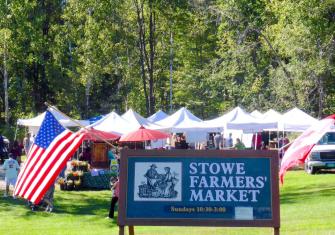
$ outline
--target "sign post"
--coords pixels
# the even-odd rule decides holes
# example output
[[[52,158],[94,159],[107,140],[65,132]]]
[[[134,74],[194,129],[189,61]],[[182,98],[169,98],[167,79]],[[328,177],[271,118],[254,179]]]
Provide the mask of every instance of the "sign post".
[[[239,150],[241,151],[231,150],[224,151],[216,150],[180,150],[170,151],[122,150],[121,155],[119,217],[120,234],[124,234],[124,226],[129,226],[134,234],[134,226],[138,225],[169,226],[209,226],[242,227],[274,227],[274,234],[279,234],[280,222],[278,172],[278,156],[276,151]]]

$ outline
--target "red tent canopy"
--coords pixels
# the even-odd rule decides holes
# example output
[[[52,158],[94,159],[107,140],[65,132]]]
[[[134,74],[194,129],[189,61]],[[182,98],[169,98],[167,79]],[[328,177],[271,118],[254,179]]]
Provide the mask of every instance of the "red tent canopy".
[[[90,128],[88,129],[84,129],[83,132],[85,133],[84,140],[90,140],[94,141],[101,140],[113,140],[119,138],[120,136],[116,134],[102,131],[94,129],[95,128]]]
[[[146,129],[142,126],[137,130],[122,136],[120,139],[120,142],[140,142],[150,140],[155,140],[162,139],[170,137],[170,135],[162,132],[161,131]]]

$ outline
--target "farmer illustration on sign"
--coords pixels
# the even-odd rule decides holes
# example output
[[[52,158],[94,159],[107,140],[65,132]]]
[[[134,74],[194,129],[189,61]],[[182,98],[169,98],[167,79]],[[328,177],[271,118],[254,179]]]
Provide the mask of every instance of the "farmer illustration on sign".
[[[163,174],[159,174],[156,169],[158,167],[154,164],[152,164],[144,176],[146,177],[147,181],[147,183],[142,182],[142,185],[139,185],[139,197],[144,198],[176,198],[178,193],[174,188],[179,179],[176,178],[177,174],[175,172],[171,173],[171,168],[168,166],[164,167],[164,172]]]
[[[147,184],[151,189],[155,188],[154,183],[155,185],[156,179],[157,181],[158,174],[156,170],[157,166],[154,164],[153,163],[150,167],[150,169],[146,172],[145,176],[147,179]]]

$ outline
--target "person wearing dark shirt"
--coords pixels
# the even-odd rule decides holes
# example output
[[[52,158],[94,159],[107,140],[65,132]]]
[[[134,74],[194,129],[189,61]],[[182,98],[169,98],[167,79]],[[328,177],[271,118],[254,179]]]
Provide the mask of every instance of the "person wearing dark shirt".
[[[10,152],[13,156],[14,159],[18,161],[17,162],[19,163],[20,166],[21,160],[22,150],[16,139],[13,143],[13,145]]]
[[[84,152],[82,152],[79,158],[81,161],[86,161],[91,164],[91,151],[90,147],[86,147],[84,150]]]
[[[187,144],[186,139],[184,135],[183,134],[180,138],[180,148],[183,149],[188,149],[188,142]]]
[[[262,143],[262,137],[261,133],[257,133],[253,135],[252,140],[252,148],[255,149],[261,149]]]
[[[158,172],[156,170],[157,166],[154,164],[152,164],[149,169],[144,176],[147,178],[147,185],[152,188],[154,188],[155,178],[156,180],[158,176]]]
[[[6,159],[8,154],[7,149],[2,135],[0,135],[0,156],[1,160],[0,158],[0,163],[4,163],[5,157]]]

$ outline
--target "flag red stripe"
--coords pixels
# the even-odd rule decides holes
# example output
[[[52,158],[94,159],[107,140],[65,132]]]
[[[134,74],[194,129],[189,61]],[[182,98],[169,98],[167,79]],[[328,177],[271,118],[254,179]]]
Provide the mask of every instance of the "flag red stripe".
[[[65,133],[64,131],[61,135],[65,134],[62,138],[56,139],[51,143],[49,147],[50,151],[46,152],[43,157],[43,158],[39,163],[38,170],[34,173],[34,177],[29,181],[29,186],[23,193],[25,198],[27,198],[27,194],[30,194],[31,190],[36,187],[37,181],[45,171],[52,163],[53,157],[55,155],[57,156],[59,149],[67,142],[69,137],[70,139],[73,135],[69,132]]]
[[[29,187],[31,179],[32,181],[34,176],[35,177],[36,172],[39,170],[39,166],[43,163],[43,159],[45,159],[45,156],[50,152],[50,148],[46,150],[37,146],[36,147],[38,148],[36,153],[33,158],[31,164],[33,167],[30,168],[29,171],[27,171],[26,175],[22,177],[23,180],[21,185],[18,189],[16,194],[19,196],[23,197],[27,187]]]
[[[24,197],[30,200],[31,199],[31,195],[35,193],[35,192],[41,185],[41,184],[46,178],[52,169],[56,166],[55,164],[59,159],[62,154],[70,147],[71,143],[76,138],[76,134],[72,134],[65,140],[61,140],[57,143],[54,145],[57,146],[52,153],[51,153],[47,156],[47,160],[42,166],[41,164],[41,168],[36,176],[31,183],[29,189],[24,193]]]
[[[29,170],[26,170],[30,167],[32,156],[33,155],[34,155],[37,150],[35,149],[37,148],[33,148],[34,150],[32,154],[28,155],[26,161],[24,163],[22,168],[19,173],[17,181],[15,186],[14,193],[16,193],[21,184],[22,180],[22,178],[26,173]]]
[[[17,183],[16,184],[14,195],[19,195],[20,190],[21,191],[23,185],[26,178],[34,167],[35,163],[39,161],[40,158],[44,151],[45,150],[41,149],[37,146],[33,146],[34,151],[31,151],[32,154],[29,157],[27,161],[27,163],[25,163],[24,168],[22,172],[22,175],[19,175],[19,178]]]
[[[61,142],[66,140],[68,137],[72,135],[72,133],[71,132],[66,130],[55,138],[49,146],[44,152],[44,153],[39,156],[39,161],[36,162],[33,170],[29,172],[29,175],[25,178],[25,182],[19,194],[19,196],[24,197],[26,198],[25,193],[26,195],[27,190],[31,187],[33,182],[39,173],[43,168],[45,164],[49,159],[52,154]]]
[[[27,177],[29,177],[30,174],[35,168],[36,163],[39,162],[41,157],[45,150],[40,148],[37,146],[36,145],[37,149],[36,154],[34,155],[29,167],[29,170],[27,167],[27,171],[26,173],[22,178],[22,182],[19,186],[17,192],[18,195],[20,196],[22,190],[25,184]]]
[[[287,170],[296,165],[304,163],[307,157],[314,146],[320,139],[324,134],[324,133],[330,129],[330,127],[334,125],[334,119],[330,118],[327,118],[320,121],[316,124],[311,127],[301,134],[292,144],[285,153],[281,163],[280,172],[279,172],[281,183],[283,183],[284,176]]]
[[[280,174],[279,172],[281,184],[282,183],[283,185],[284,177],[284,176],[287,170],[295,166],[303,163],[310,152],[314,145],[306,145],[308,146],[304,146],[290,153],[290,156],[298,156],[295,158],[291,158],[287,163],[283,163],[280,169]]]
[[[34,202],[35,204],[40,202],[40,201],[44,195],[51,185],[52,184],[53,184],[60,172],[66,164],[67,160],[72,156],[79,147],[81,143],[84,136],[85,135],[81,135],[74,140],[66,150],[60,157],[48,174],[39,185],[39,187],[34,194],[29,196],[30,200]]]

